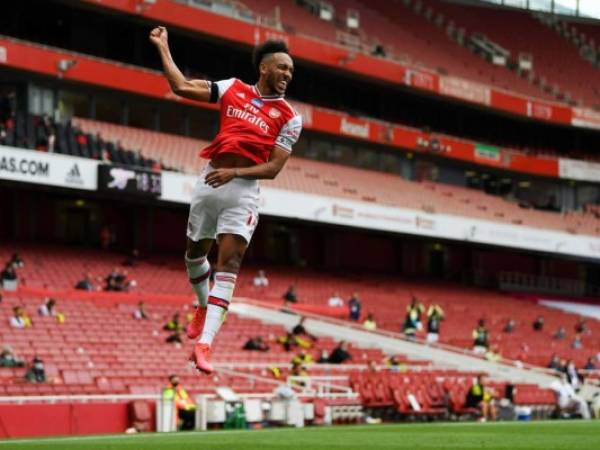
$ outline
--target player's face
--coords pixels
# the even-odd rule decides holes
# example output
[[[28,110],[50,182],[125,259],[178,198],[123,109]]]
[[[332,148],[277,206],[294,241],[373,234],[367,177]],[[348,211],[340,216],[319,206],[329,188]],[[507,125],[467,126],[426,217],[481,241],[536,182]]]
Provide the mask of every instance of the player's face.
[[[279,95],[283,95],[292,79],[294,70],[293,62],[290,56],[285,53],[274,53],[265,62],[264,72],[262,71],[261,75],[265,76],[265,81],[271,92],[275,93]]]

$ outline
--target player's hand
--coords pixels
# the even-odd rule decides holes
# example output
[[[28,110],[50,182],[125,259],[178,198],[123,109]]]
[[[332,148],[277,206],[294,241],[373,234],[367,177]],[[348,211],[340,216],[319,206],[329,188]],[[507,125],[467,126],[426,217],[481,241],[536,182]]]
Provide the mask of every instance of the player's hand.
[[[157,46],[164,45],[168,45],[168,36],[167,29],[163,26],[158,26],[153,29],[150,33],[149,38],[152,43]]]
[[[236,175],[236,169],[224,168],[222,169],[216,169],[208,174],[205,179],[205,184],[209,185],[214,188],[219,187],[227,183],[233,179]]]

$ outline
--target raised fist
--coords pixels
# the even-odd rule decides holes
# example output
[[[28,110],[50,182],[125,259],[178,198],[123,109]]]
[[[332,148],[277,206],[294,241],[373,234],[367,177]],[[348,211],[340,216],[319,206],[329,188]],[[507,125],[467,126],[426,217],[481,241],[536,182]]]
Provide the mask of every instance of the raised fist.
[[[154,44],[158,46],[159,45],[166,45],[168,41],[168,36],[167,29],[163,26],[159,26],[151,30],[149,37],[150,41]]]

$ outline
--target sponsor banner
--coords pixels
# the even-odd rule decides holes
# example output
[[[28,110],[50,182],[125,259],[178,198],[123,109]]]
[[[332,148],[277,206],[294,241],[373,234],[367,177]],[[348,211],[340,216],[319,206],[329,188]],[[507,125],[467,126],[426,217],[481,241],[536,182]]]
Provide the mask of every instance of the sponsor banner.
[[[199,176],[196,176],[174,172],[162,171],[162,191],[159,199],[179,203],[189,204],[191,200],[193,190]]]
[[[559,177],[563,178],[586,181],[600,182],[600,163],[596,163],[563,158],[559,158]]]
[[[461,99],[467,101],[489,106],[491,101],[491,89],[487,86],[463,79],[447,76],[441,76],[439,79],[439,93],[445,95]]]
[[[437,92],[439,89],[439,76],[433,73],[415,69],[407,68],[404,74],[404,83],[409,86],[429,91]]]
[[[457,240],[530,250],[592,258],[600,260],[600,238],[582,235],[573,235],[566,232],[544,230],[465,217],[440,214],[431,214],[423,211],[392,207],[364,202],[271,188],[263,185],[261,189],[260,214],[376,230]],[[162,200],[189,204],[192,192],[198,177],[170,172],[163,172],[163,183]]]
[[[97,190],[97,169],[99,162],[94,160],[50,153],[46,153],[33,150],[26,150],[10,147],[0,146],[0,179],[85,190]]]
[[[311,128],[313,124],[313,108],[311,105],[295,101],[288,101],[292,106],[298,113],[302,118],[303,123],[303,127]]]
[[[351,119],[348,117],[342,117],[340,123],[339,133],[343,134],[364,139],[369,139],[370,135],[370,125],[371,125],[368,121],[364,120]]]
[[[475,145],[474,152],[475,159],[481,159],[490,161],[499,162],[501,155],[501,149],[498,147],[490,145],[476,143]]]
[[[124,167],[113,165],[107,165],[103,164],[98,167],[98,182],[99,190],[124,194],[130,194],[140,196],[159,197],[161,193],[162,176],[160,172],[156,172],[139,168]]]
[[[596,129],[600,129],[600,112],[591,109],[583,108],[578,108],[576,107],[572,109],[572,117],[571,121],[572,125],[580,127],[592,128]]]
[[[0,63],[6,63],[7,61],[7,51],[6,47],[2,46],[0,46]]]

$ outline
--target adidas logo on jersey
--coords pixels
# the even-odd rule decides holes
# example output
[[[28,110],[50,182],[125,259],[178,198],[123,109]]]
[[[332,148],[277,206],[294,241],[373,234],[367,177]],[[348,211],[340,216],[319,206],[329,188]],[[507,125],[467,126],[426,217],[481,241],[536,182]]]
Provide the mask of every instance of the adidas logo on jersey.
[[[79,167],[77,163],[75,163],[68,172],[65,177],[65,182],[69,184],[83,185],[83,179],[82,179]]]

